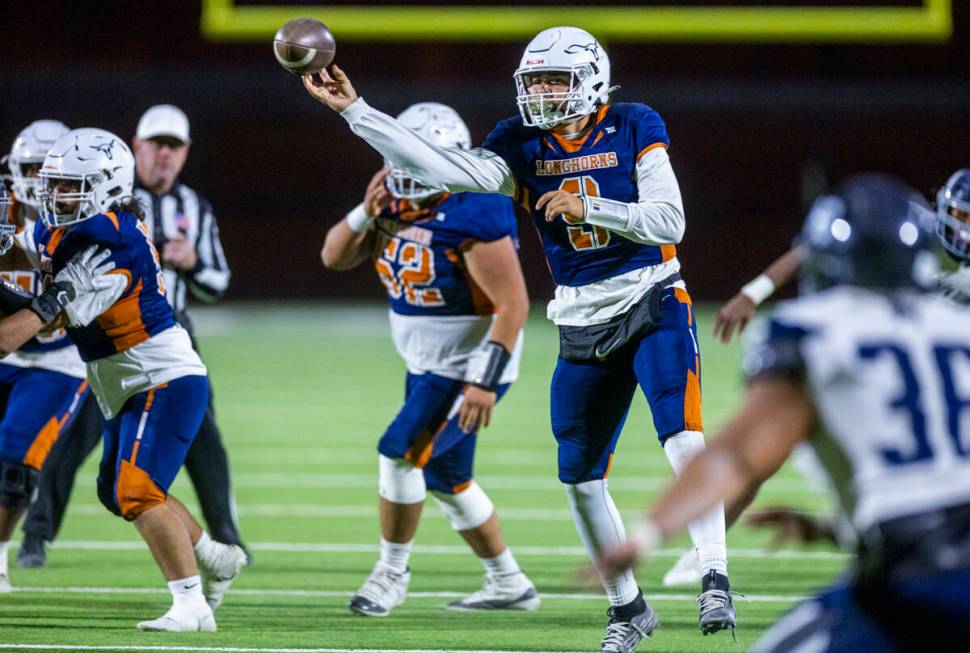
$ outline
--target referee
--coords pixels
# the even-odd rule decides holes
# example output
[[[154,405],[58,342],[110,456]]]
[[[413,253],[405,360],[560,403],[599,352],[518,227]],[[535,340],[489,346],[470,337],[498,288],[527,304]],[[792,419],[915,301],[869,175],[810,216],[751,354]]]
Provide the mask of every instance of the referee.
[[[168,302],[173,306],[176,319],[192,336],[193,347],[198,348],[186,307],[188,293],[205,302],[217,302],[227,290],[230,273],[222,248],[216,219],[208,202],[178,179],[190,151],[189,121],[183,111],[173,105],[164,104],[150,107],[139,120],[132,146],[136,161],[135,195],[145,209],[145,221],[161,258]],[[228,459],[216,421],[210,393],[210,404],[185,462],[211,537],[219,542],[242,545],[237,522],[235,501],[232,493]],[[39,494],[25,520],[24,529],[28,533],[32,523],[48,525],[48,541],[52,540],[64,510],[74,474],[95,444],[65,448],[63,455],[46,462],[44,472],[54,479],[66,479],[68,488],[51,487],[48,495]],[[42,566],[44,553],[41,548],[41,559],[21,566]]]

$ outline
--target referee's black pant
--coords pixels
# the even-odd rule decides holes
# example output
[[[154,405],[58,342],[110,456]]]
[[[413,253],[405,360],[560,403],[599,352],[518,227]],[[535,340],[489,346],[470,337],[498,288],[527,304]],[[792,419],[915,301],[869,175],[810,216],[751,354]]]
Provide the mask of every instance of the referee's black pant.
[[[59,437],[40,471],[35,497],[24,519],[23,528],[26,537],[53,541],[59,531],[72,490],[77,470],[101,439],[103,417],[93,393],[89,393],[79,413],[68,430]],[[199,430],[185,460],[185,466],[193,485],[210,535],[214,540],[230,544],[241,544],[230,478],[229,462],[215,418],[210,394],[210,403]]]

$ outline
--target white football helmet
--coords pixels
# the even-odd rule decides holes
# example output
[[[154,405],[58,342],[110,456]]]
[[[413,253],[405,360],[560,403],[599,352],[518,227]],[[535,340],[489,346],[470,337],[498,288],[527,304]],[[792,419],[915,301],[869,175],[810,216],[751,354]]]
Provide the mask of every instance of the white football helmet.
[[[514,74],[517,91],[517,104],[525,125],[547,130],[563,123],[571,122],[596,111],[598,107],[608,102],[610,92],[616,87],[610,87],[610,63],[606,52],[594,37],[582,29],[562,26],[541,31],[528,45]],[[569,91],[565,93],[529,93],[530,77],[542,73],[566,73],[570,75]]]
[[[439,147],[469,149],[471,145],[471,136],[466,124],[455,110],[444,104],[432,102],[422,102],[410,106],[397,117],[398,121],[415,132],[425,140]],[[410,176],[403,170],[395,167],[391,161],[385,161],[386,165],[392,169],[386,180],[386,187],[394,198],[420,201],[445,191],[443,189],[433,188]]]
[[[19,133],[12,146],[7,161],[12,182],[11,189],[17,200],[39,211],[40,203],[38,196],[40,189],[40,180],[38,176],[28,176],[28,167],[33,166],[40,168],[49,149],[58,139],[70,130],[67,126],[57,120],[36,120]]]
[[[72,225],[108,211],[117,203],[132,195],[135,161],[127,144],[119,137],[104,130],[93,128],[74,129],[56,141],[48,152],[40,172],[42,217],[49,227],[58,227]],[[67,192],[56,189],[63,180],[73,181],[74,190]]]

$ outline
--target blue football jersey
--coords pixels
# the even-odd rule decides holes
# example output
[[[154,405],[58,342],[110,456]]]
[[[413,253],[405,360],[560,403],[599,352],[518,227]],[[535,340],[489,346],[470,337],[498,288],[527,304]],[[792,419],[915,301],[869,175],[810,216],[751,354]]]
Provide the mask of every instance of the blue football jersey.
[[[125,212],[108,212],[69,227],[50,229],[40,220],[35,226],[35,241],[41,256],[41,265],[46,273],[56,276],[73,257],[93,245],[108,248],[116,267],[113,273],[126,275],[129,283],[121,297],[108,309],[86,327],[69,327],[67,331],[85,362],[100,359],[126,350],[175,325],[172,310],[165,297],[164,281],[156,251],[147,228],[135,215]]]
[[[652,149],[670,145],[664,122],[654,110],[644,104],[620,103],[601,107],[594,117],[595,124],[582,140],[570,141],[554,133],[523,125],[520,116],[501,121],[483,142],[483,147],[498,154],[507,162],[517,181],[517,202],[530,212],[538,229],[553,278],[558,285],[580,286],[671,259],[677,254],[674,245],[653,246],[636,243],[599,226],[569,223],[561,216],[550,223],[545,220],[543,212],[535,209],[536,200],[547,192],[562,189],[577,195],[594,196],[629,203],[639,199],[635,166],[639,158]]]
[[[487,315],[494,312],[493,306],[471,278],[464,264],[463,250],[473,241],[492,242],[509,236],[517,243],[517,229],[514,204],[505,196],[470,193],[445,194],[433,204],[419,209],[405,200],[394,200],[377,218],[378,246],[374,262],[379,278],[387,290],[393,312],[404,315]]]

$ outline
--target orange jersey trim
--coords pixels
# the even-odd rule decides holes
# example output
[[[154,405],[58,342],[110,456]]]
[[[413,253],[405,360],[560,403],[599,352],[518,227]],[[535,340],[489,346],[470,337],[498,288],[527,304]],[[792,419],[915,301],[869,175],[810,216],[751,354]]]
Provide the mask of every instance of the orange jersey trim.
[[[609,108],[608,104],[597,109],[593,123],[585,135],[581,138],[573,140],[568,139],[554,132],[549,132],[560,147],[567,153],[574,153],[580,150],[593,130],[604,118]]]
[[[106,311],[96,319],[98,324],[114,344],[116,352],[121,352],[149,339],[146,327],[142,319],[139,300],[143,282],[140,279],[131,294],[117,301]],[[122,272],[128,274],[127,270]]]
[[[676,246],[672,244],[661,245],[662,262],[666,262],[676,257]]]
[[[119,220],[114,212],[108,212],[104,214],[111,222],[114,226],[116,230],[120,230]]]
[[[636,158],[638,162],[644,155],[653,150],[659,148],[667,149],[668,145],[662,142],[657,142],[646,147],[639,152]]]

